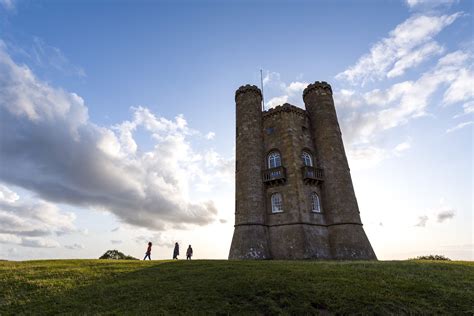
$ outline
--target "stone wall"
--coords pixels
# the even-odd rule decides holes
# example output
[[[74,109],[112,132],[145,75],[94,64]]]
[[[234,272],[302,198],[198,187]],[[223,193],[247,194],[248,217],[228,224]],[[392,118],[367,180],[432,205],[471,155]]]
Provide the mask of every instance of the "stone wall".
[[[305,111],[288,103],[263,112],[263,123],[265,156],[275,149],[281,153],[282,165],[286,170],[286,183],[277,185],[266,185],[266,222],[268,226],[270,239],[270,251],[273,259],[293,259],[330,258],[330,253],[328,243],[325,216],[324,212],[316,213],[312,211],[311,202],[311,193],[315,192],[320,195],[320,186],[315,184],[304,184],[302,171],[303,163],[301,156],[303,150],[313,155],[313,164],[317,165],[314,143],[310,131],[310,121]],[[272,213],[271,206],[271,195],[277,192],[283,195],[284,213]]]
[[[235,228],[229,258],[234,259],[377,259],[363,230],[334,104],[330,85],[324,82],[317,82],[308,86],[303,93],[306,110],[287,104],[262,112],[261,108],[262,96],[260,90],[255,86],[242,86],[236,92],[236,201]],[[264,181],[262,173],[269,168],[267,157],[271,151],[279,151],[282,164],[286,171],[284,181]],[[313,158],[313,166],[324,169],[324,181],[304,181],[302,154],[303,150],[311,154]],[[283,199],[283,212],[273,213],[271,207],[271,195],[279,192]],[[323,212],[312,212],[311,195],[314,191],[319,195]]]

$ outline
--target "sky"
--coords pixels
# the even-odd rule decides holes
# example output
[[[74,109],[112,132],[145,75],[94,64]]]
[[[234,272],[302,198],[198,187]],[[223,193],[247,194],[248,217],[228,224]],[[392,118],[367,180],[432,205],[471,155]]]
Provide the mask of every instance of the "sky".
[[[474,260],[473,223],[473,179],[474,47],[472,2],[451,0],[277,1],[66,1],[0,0],[0,259],[19,260],[55,258],[97,258],[111,248],[139,258],[144,256],[147,241],[153,241],[152,259],[171,258],[174,243],[193,246],[195,259],[223,259],[228,257],[234,222],[235,89],[244,84],[260,84],[262,69],[266,109],[288,102],[303,108],[302,92],[309,83],[324,80],[331,84],[365,232],[380,260],[400,260],[428,254],[440,254],[456,260]]]

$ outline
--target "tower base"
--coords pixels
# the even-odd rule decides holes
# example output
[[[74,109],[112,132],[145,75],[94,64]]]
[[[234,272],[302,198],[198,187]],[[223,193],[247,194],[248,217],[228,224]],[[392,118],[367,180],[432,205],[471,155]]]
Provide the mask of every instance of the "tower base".
[[[340,260],[378,260],[365,233],[361,224],[340,224],[334,225],[334,224],[328,227],[329,236],[329,240],[331,247],[333,259]]]
[[[327,228],[323,226],[318,226],[303,224],[294,224],[292,225],[277,225],[269,228],[270,244],[272,259],[286,260],[317,259],[331,259],[331,255],[328,240],[328,235]]]
[[[229,255],[229,259],[245,259],[247,260],[252,259],[256,260],[271,259],[268,244],[268,237],[267,226],[255,224],[253,225],[240,225],[235,227],[234,233]]]

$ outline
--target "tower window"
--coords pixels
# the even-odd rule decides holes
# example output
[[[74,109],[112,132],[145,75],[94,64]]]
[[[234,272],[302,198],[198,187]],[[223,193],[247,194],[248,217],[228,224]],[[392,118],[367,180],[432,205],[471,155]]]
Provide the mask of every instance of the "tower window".
[[[303,165],[306,166],[313,166],[313,160],[311,154],[303,150],[301,158],[302,156]]]
[[[283,212],[283,208],[282,197],[280,193],[273,193],[271,197],[272,213],[278,213]]]
[[[269,169],[274,168],[281,166],[281,158],[279,153],[275,151],[272,151],[268,156],[268,167]]]
[[[321,213],[321,208],[320,201],[319,197],[317,193],[313,192],[311,195],[311,197],[312,211],[317,213]]]

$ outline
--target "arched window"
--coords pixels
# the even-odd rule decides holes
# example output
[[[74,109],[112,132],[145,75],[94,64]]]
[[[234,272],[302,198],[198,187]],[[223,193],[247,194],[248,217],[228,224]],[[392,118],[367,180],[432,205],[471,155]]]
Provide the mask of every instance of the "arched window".
[[[311,195],[311,197],[312,211],[315,212],[319,213],[321,212],[321,208],[320,201],[319,197],[317,193],[313,192]]]
[[[280,153],[275,151],[272,152],[268,154],[268,167],[269,169],[274,168],[281,166],[281,160]]]
[[[272,213],[276,213],[283,212],[283,208],[282,197],[280,193],[273,193],[271,197]]]
[[[313,166],[313,162],[311,154],[305,151],[303,151],[301,157],[302,157],[303,165],[306,166]]]

